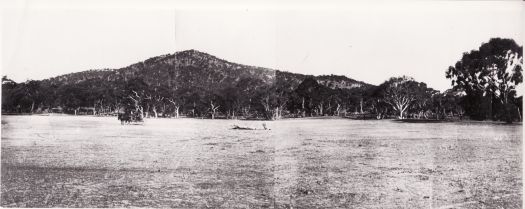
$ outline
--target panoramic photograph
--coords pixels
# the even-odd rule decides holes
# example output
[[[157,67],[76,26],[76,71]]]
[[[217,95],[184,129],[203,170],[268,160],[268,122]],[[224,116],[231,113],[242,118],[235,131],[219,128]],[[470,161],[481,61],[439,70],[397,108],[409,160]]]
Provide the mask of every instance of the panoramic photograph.
[[[108,1],[51,1],[44,2],[24,1],[3,1],[1,16],[1,126],[0,207],[7,208],[390,208],[523,208],[523,142],[523,56],[525,3],[521,1],[439,1],[380,3],[305,2],[244,4],[230,2],[202,4],[184,2]]]

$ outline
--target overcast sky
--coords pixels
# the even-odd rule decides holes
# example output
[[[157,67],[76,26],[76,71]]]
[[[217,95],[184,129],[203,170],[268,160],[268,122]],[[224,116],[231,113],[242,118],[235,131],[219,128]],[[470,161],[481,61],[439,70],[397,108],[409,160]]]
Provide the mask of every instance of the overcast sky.
[[[142,1],[104,3],[100,1],[71,4],[66,1],[54,1],[55,4],[40,4],[34,0],[10,5],[2,12],[1,39],[2,74],[19,82],[28,79],[42,79],[67,73],[96,69],[124,67],[151,57],[188,49],[195,49],[234,62],[306,74],[338,74],[377,85],[393,76],[408,75],[437,89],[444,90],[450,87],[450,83],[445,77],[445,70],[461,58],[462,53],[477,48],[492,37],[513,38],[522,46],[525,21],[524,3],[520,1],[508,2],[437,2],[433,1],[419,2],[375,3],[327,4],[323,5],[301,4],[276,5],[272,4],[224,4],[204,7],[200,5],[165,3],[146,4]]]

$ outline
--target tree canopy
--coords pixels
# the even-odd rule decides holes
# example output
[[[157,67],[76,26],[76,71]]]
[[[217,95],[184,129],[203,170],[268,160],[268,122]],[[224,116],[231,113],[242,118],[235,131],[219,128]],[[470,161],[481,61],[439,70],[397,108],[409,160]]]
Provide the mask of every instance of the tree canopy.
[[[397,112],[400,119],[406,118],[404,114],[409,108],[418,108],[422,110],[426,109],[427,104],[430,99],[437,91],[426,87],[428,86],[424,83],[415,81],[413,78],[406,76],[402,76],[400,77],[393,77],[383,83],[379,87],[381,96],[384,102],[388,104]]]
[[[518,45],[515,41],[511,39],[493,38],[488,42],[481,45],[478,49],[464,53],[461,59],[454,66],[450,66],[446,72],[446,77],[451,80],[452,85],[454,89],[464,91],[467,96],[466,104],[468,114],[476,116],[480,119],[484,119],[487,115],[486,110],[498,105],[493,103],[493,100],[497,100],[503,106],[495,109],[504,109],[507,121],[512,121],[512,109],[517,109],[512,103],[516,95],[516,86],[523,82],[522,68],[523,64],[523,47]],[[495,114],[493,111],[488,111],[489,117]],[[489,108],[480,105],[488,102]]]

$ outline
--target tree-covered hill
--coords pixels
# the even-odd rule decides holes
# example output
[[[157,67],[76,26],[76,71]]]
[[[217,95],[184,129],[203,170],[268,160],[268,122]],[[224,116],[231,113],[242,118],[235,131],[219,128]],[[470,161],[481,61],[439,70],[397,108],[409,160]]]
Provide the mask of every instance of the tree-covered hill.
[[[307,75],[299,74],[259,67],[244,65],[230,62],[216,57],[212,55],[194,50],[188,50],[171,54],[159,56],[118,69],[91,70],[67,74],[43,80],[42,82],[49,85],[60,85],[77,84],[86,80],[96,80],[100,82],[126,82],[130,79],[135,78],[142,78],[148,85],[155,86],[165,86],[172,89],[189,88],[197,88],[208,89],[220,88],[226,85],[231,85],[247,78],[260,80],[268,84],[279,80],[289,82],[291,86],[296,87],[302,82]],[[315,76],[319,83],[333,89],[341,88],[346,89],[365,87],[370,87],[373,85],[351,79],[344,76],[330,75]]]
[[[154,108],[153,114],[169,114],[164,112],[178,108],[181,114],[189,114],[203,117],[213,110],[212,103],[221,103],[217,109],[219,115],[223,115],[227,112],[232,115],[241,111],[240,103],[252,107],[252,117],[264,117],[263,113],[259,113],[251,106],[261,106],[255,97],[289,97],[306,78],[312,77],[321,85],[333,91],[343,91],[349,94],[361,95],[364,90],[374,86],[342,76],[331,75],[313,76],[233,63],[196,50],[188,50],[155,57],[118,69],[91,70],[63,75],[39,81],[29,81],[22,84],[24,88],[9,86],[5,86],[5,94],[12,96],[5,99],[2,108],[4,112],[33,112],[48,111],[54,108],[61,108],[66,112],[78,112],[91,107],[95,113],[112,112],[121,109],[126,99],[135,92],[140,94],[141,99],[147,115]],[[275,102],[279,103],[274,105],[291,107],[293,102],[287,99],[268,100],[269,103]],[[271,91],[272,94],[265,95],[260,91]],[[165,110],[161,113],[157,109],[162,106]],[[239,104],[224,104],[228,101]],[[254,104],[248,105],[246,101],[241,100],[247,100]],[[245,97],[237,100],[232,97]],[[350,100],[341,102],[351,104]],[[240,107],[229,107],[235,105]],[[249,114],[245,109],[244,113]],[[277,100],[282,100],[280,104]]]

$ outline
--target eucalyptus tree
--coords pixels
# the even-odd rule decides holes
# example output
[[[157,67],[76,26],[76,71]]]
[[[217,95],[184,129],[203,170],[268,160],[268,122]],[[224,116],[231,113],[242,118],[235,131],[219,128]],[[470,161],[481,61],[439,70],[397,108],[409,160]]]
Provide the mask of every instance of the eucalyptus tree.
[[[147,103],[146,104],[147,92],[149,86],[143,79],[139,78],[132,78],[126,82],[125,86],[122,91],[124,91],[122,95],[123,99],[123,106],[126,113],[131,112],[138,117],[137,120],[141,122],[145,115],[144,107]]]
[[[389,104],[398,114],[399,119],[405,118],[405,114],[410,107],[417,101],[427,97],[426,95],[429,91],[425,83],[421,83],[416,81],[412,78],[407,76],[402,76],[400,77],[393,77],[383,83],[379,87],[382,97],[383,102]]]
[[[484,43],[476,50],[464,53],[461,59],[454,66],[450,66],[446,72],[446,77],[451,80],[452,86],[457,90],[465,91],[468,97],[493,96],[497,98],[505,108],[507,122],[511,122],[512,118],[510,114],[511,102],[516,96],[516,86],[524,81],[522,73],[523,67],[523,47],[518,45],[513,39],[492,38],[488,43]]]

